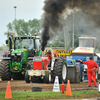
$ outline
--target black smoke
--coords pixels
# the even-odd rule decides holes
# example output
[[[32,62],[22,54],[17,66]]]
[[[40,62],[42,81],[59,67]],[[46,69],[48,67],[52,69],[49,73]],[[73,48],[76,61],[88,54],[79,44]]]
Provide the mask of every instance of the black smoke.
[[[100,11],[100,0],[45,0],[44,2],[44,6],[43,8],[44,12],[42,16],[42,33],[41,37],[42,41],[41,46],[42,44],[42,50],[44,50],[47,44],[48,40],[57,35],[59,32],[60,31],[62,30],[64,24],[63,17],[66,16],[67,16],[68,12],[67,14],[67,9],[72,9],[70,10],[76,9],[80,9],[78,10],[84,11],[88,13],[90,13],[94,15],[96,15],[96,17],[91,17],[91,20],[94,20],[97,24],[98,25],[100,26],[99,22],[98,21],[97,14],[99,17]]]

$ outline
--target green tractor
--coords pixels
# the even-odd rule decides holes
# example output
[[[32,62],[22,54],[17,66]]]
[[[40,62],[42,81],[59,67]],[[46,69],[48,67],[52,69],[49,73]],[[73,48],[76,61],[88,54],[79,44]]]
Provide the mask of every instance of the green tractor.
[[[26,70],[31,69],[32,65],[32,63],[31,65],[34,56],[41,56],[42,52],[41,53],[40,41],[39,36],[36,35],[32,37],[14,37],[12,36],[8,38],[10,39],[6,40],[6,44],[9,44],[9,52],[7,56],[7,53],[5,57],[4,55],[3,58],[1,62],[0,71],[0,75],[2,80],[11,80],[12,77],[14,81],[15,80],[23,80],[25,75]]]

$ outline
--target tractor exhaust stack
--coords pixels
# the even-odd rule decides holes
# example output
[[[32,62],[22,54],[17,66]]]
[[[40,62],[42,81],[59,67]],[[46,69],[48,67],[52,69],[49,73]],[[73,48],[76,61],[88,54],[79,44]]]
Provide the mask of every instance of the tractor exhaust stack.
[[[44,55],[44,51],[42,51],[42,58]]]

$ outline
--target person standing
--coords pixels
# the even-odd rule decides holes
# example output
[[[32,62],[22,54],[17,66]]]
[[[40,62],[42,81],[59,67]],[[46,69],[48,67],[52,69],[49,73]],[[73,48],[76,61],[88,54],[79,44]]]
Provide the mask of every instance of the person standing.
[[[88,82],[88,86],[86,87],[91,87],[91,77],[93,81],[95,87],[97,87],[97,85],[95,75],[95,71],[97,67],[99,71],[99,69],[98,66],[95,61],[91,60],[93,59],[91,56],[89,61],[83,61],[79,59],[77,60],[81,62],[82,62],[82,63],[87,65],[88,69],[87,70]]]

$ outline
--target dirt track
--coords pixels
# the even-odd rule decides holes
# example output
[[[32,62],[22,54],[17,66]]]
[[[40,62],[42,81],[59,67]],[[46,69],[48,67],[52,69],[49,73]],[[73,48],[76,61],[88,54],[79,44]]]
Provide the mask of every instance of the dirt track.
[[[51,84],[37,83],[27,83],[24,81],[18,81],[20,80],[16,81],[11,80],[10,83],[11,91],[31,91],[31,86],[35,86],[42,87],[44,88],[41,90],[46,91],[52,91],[53,89],[53,85],[55,84]],[[74,83],[76,84],[71,83],[70,84],[72,91],[75,90],[84,90],[89,88],[86,88],[86,87],[88,83]],[[2,91],[6,91],[7,86],[8,82],[9,81],[0,81],[0,93]],[[90,89],[95,89],[97,88],[94,88],[93,83],[92,84],[92,88]],[[65,84],[65,90],[67,85],[68,84]],[[60,85],[61,87],[61,84]]]

